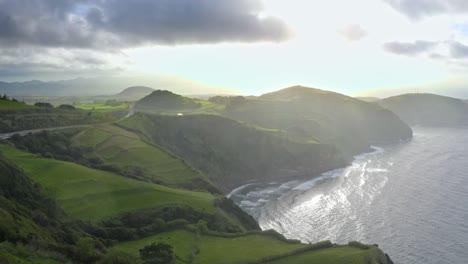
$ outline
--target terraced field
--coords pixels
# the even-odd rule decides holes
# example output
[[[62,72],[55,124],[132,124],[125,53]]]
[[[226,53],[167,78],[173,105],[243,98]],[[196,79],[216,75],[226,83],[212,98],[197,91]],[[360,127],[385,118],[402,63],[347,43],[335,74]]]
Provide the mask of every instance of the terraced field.
[[[114,125],[101,125],[87,129],[73,138],[73,142],[77,144],[89,146],[94,148],[94,153],[101,157],[106,163],[124,170],[136,170],[138,173],[137,177],[142,177],[150,181],[173,187],[191,186],[193,181],[203,181],[209,183],[208,179],[190,167],[181,160],[168,153],[162,149],[141,140],[139,136],[134,133],[118,127]]]
[[[125,212],[161,206],[176,205],[186,205],[198,210],[211,213],[215,210],[213,203],[215,196],[205,192],[198,192],[169,188],[158,185],[130,179],[107,172],[93,169],[69,162],[40,158],[32,154],[20,151],[6,145],[0,145],[0,151],[12,160],[45,189],[72,218],[88,220],[94,222]]]

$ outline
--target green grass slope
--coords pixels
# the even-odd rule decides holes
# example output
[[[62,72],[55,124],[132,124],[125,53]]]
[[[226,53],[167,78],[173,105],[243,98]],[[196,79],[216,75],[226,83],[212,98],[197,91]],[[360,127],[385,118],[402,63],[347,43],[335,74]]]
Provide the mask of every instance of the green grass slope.
[[[0,99],[0,110],[12,110],[23,109],[34,108],[34,106],[26,104],[20,102],[16,102],[7,100],[4,100]]]
[[[387,98],[380,102],[381,105],[397,114],[401,119],[411,125],[436,126],[461,126],[468,125],[468,105],[461,100],[453,98],[431,94],[407,94],[403,95]]]
[[[139,112],[155,114],[174,115],[182,114],[186,115],[193,114],[210,114],[219,115],[224,109],[223,105],[212,102],[189,98],[167,91],[158,90],[136,102],[135,111]]]
[[[300,264],[304,263],[319,264],[340,264],[344,263],[357,264],[390,264],[392,263],[381,250],[374,246],[370,246],[365,249],[349,246],[337,246],[330,243],[319,243],[315,245],[309,245],[281,239],[268,233],[255,233],[239,236],[225,237],[198,233],[186,230],[176,230],[169,232],[163,233],[140,240],[127,242],[116,245],[117,249],[132,255],[137,256],[140,249],[152,243],[164,243],[172,245],[177,257],[175,263],[222,263],[226,264],[247,263],[285,263]]]
[[[91,169],[77,164],[49,159],[38,158],[37,156],[17,150],[6,145],[0,145],[0,151],[6,155],[27,173],[31,175],[58,203],[71,218],[82,219],[96,222],[105,218],[129,211],[172,205],[185,205],[207,213],[215,210],[213,204],[215,197],[207,193],[181,190],[169,188],[149,183],[129,179],[107,172]]]
[[[363,152],[369,148],[369,142],[376,141],[396,141],[409,138],[413,135],[411,129],[390,111],[379,106],[337,93],[299,86],[295,86],[271,93],[266,94],[254,99],[248,99],[226,108],[225,115],[231,118],[263,127],[284,130],[290,138],[303,142],[312,140],[337,146],[346,158],[350,158],[355,154]]]
[[[88,146],[93,148],[93,153],[100,157],[106,163],[132,174],[137,178],[168,186],[189,189],[195,189],[215,191],[216,189],[208,180],[207,178],[196,171],[179,159],[168,153],[164,150],[141,140],[138,135],[134,133],[113,125],[100,125],[89,128],[73,138],[75,144]]]
[[[201,107],[201,104],[199,104],[193,100],[173,93],[169,91],[163,90],[158,90],[153,92],[149,95],[143,98],[136,103],[135,109],[139,111],[147,111],[156,113],[161,112],[183,111],[186,110],[193,110]]]

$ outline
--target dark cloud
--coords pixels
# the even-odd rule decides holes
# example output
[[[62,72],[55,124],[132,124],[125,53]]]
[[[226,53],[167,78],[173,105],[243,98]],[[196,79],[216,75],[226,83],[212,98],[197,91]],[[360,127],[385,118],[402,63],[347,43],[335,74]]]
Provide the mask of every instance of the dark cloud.
[[[50,47],[65,47],[105,49],[136,46],[146,44],[157,44],[168,45],[202,43],[237,42],[275,41],[283,41],[290,36],[289,29],[283,21],[275,17],[268,16],[264,18],[260,15],[263,9],[262,0],[102,0],[0,0],[0,47],[23,45]]]
[[[105,74],[109,74],[117,72],[121,70],[124,63],[110,59],[98,52],[94,52],[86,50],[49,49],[38,47],[30,47],[21,49],[8,48],[0,49],[0,77],[11,77],[48,75],[49,74],[79,75],[83,74],[88,75]]]
[[[356,41],[360,40],[366,36],[367,34],[367,32],[359,25],[349,25],[342,28],[338,29],[338,34],[340,35],[349,41]]]
[[[441,14],[452,13],[468,13],[468,1],[464,0],[383,0],[395,9],[409,17],[414,19],[418,19],[425,16],[437,15]]]
[[[399,55],[414,56],[427,52],[431,50],[436,46],[439,44],[436,42],[425,41],[417,40],[419,41],[411,42],[389,42],[384,44],[383,47],[385,51]]]

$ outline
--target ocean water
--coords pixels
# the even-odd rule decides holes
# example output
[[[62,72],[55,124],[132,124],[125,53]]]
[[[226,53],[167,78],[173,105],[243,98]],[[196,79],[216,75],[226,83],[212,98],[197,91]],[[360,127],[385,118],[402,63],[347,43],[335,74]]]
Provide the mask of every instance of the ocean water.
[[[306,181],[293,181],[284,183],[252,184],[243,186],[233,191],[230,196],[238,205],[257,219],[262,229],[274,229],[288,237],[306,242],[313,242],[328,240],[338,243],[346,243],[355,239],[370,244],[378,244],[392,259],[395,263],[452,263],[468,264],[468,128],[419,128],[414,128],[414,137],[411,141],[390,145],[373,147],[373,152],[357,156],[353,164],[345,168],[325,173],[321,177]]]

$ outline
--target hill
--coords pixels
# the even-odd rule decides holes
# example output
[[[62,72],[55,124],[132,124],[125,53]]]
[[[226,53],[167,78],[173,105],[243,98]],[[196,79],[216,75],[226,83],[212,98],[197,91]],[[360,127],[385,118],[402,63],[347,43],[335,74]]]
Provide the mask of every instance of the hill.
[[[160,184],[167,186],[195,190],[201,190],[215,192],[219,192],[206,177],[186,164],[181,160],[157,146],[151,144],[140,139],[137,134],[110,124],[91,127],[73,137],[72,141],[76,147],[84,147],[93,149],[91,155],[95,156],[102,160],[106,165],[114,167],[124,172],[131,177],[142,180]]]
[[[153,92],[149,95],[143,98],[136,103],[135,108],[136,111],[154,113],[166,113],[164,112],[174,113],[188,111],[192,111],[196,109],[201,108],[201,104],[192,99],[175,94],[169,91],[163,90],[158,90]]]
[[[224,115],[233,119],[270,129],[278,129],[284,131],[288,137],[300,142],[316,141],[321,143],[335,145],[340,151],[345,159],[350,160],[353,155],[364,152],[369,148],[370,142],[379,141],[397,141],[412,137],[412,130],[392,112],[377,105],[361,101],[357,99],[336,93],[300,86],[296,86],[263,95],[256,99],[246,99],[228,103]]]
[[[125,89],[119,93],[113,96],[115,98],[121,101],[137,101],[141,99],[155,91],[155,90],[149,87],[143,86],[133,86]]]
[[[411,125],[434,126],[463,126],[468,125],[468,105],[459,99],[432,94],[407,94],[398,96],[386,98],[380,102],[380,105],[390,110],[399,116],[404,121]]]
[[[340,157],[333,145],[325,144],[295,142],[289,139],[282,131],[265,129],[247,125],[221,116],[211,115],[197,115],[177,116],[165,115],[161,116],[141,114],[137,114],[118,123],[143,135],[157,145],[161,146],[172,153],[183,159],[190,165],[206,174],[214,183],[224,191],[228,192],[246,182],[255,180],[266,181],[282,178],[286,180],[299,177],[310,177],[346,164]]]
[[[237,211],[235,206],[227,200],[207,193],[179,190],[125,178],[106,172],[91,169],[73,163],[42,158],[16,149],[9,145],[0,145],[0,151],[15,163],[7,161],[0,156],[1,179],[0,200],[0,236],[4,242],[0,244],[0,261],[11,263],[60,263],[73,261],[79,263],[142,263],[138,254],[139,250],[153,243],[164,243],[174,250],[174,263],[235,263],[239,261],[253,263],[265,263],[269,261],[295,261],[339,263],[345,260],[349,263],[392,264],[383,252],[374,246],[340,246],[327,242],[309,245],[286,239],[275,232],[261,232]],[[14,246],[14,241],[20,241],[27,246]],[[64,209],[64,215],[53,201],[51,197]],[[40,186],[44,187],[45,193],[40,195]],[[26,175],[32,175],[37,184]]]

